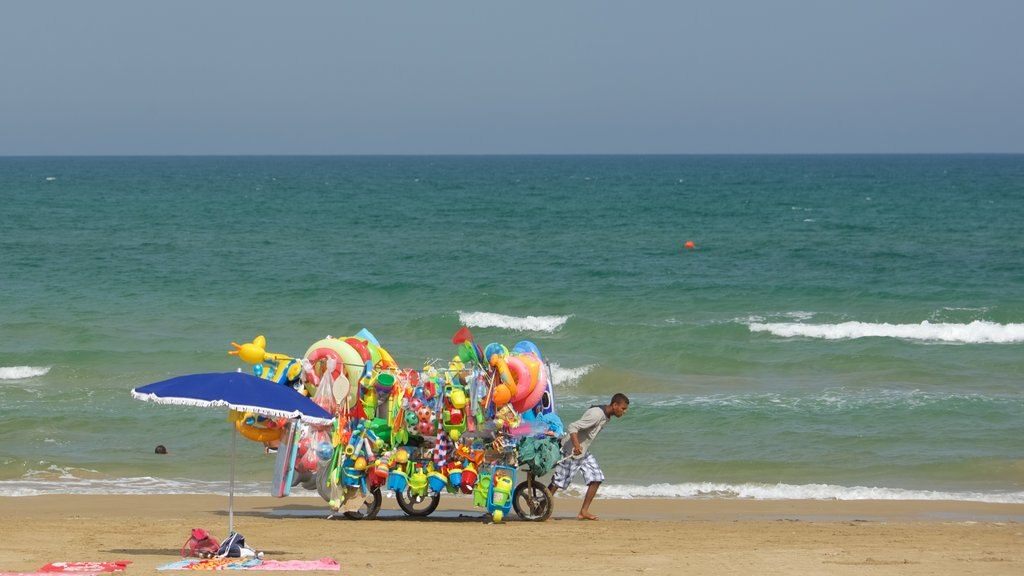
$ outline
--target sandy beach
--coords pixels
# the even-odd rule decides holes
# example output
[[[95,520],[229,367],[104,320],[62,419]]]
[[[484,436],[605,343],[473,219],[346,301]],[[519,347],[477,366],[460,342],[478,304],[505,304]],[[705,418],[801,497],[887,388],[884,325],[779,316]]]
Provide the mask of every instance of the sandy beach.
[[[487,524],[464,498],[446,498],[432,517],[419,521],[403,516],[392,499],[386,499],[379,519],[373,521],[325,520],[328,511],[317,498],[236,497],[234,524],[251,545],[277,560],[336,558],[343,574],[419,575],[425,572],[507,574],[873,574],[1024,574],[1024,505],[926,501],[767,501],[658,499],[598,500],[592,509],[602,517],[597,523],[575,520],[579,501],[569,497],[557,498],[554,517],[545,524],[511,520],[499,525]],[[47,562],[132,560],[127,573],[150,573],[158,566],[176,560],[191,527],[204,527],[221,539],[228,533],[227,496],[108,496],[0,497],[0,571],[34,571]]]

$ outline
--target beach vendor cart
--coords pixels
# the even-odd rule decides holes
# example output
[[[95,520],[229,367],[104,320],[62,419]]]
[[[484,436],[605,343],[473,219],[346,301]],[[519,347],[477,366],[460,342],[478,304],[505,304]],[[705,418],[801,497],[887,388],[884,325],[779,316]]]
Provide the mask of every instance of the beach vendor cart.
[[[333,511],[351,519],[372,519],[380,512],[385,490],[393,493],[400,509],[409,516],[426,517],[435,511],[443,494],[471,495],[473,504],[485,509],[496,522],[513,513],[529,521],[549,518],[552,508],[551,496],[539,478],[556,464],[562,426],[556,414],[551,369],[534,343],[522,340],[511,349],[495,342],[482,350],[464,328],[452,339],[459,351],[447,364],[434,360],[419,370],[402,369],[370,337],[327,338],[313,344],[302,359],[300,383],[315,400],[335,400],[337,417],[332,431],[286,431],[282,438],[287,451],[279,454],[274,496],[286,496],[289,483],[315,489]]]
[[[332,461],[323,461],[317,471],[316,486],[319,494],[350,519],[373,519],[380,510],[384,491],[392,492],[401,511],[412,517],[427,517],[437,509],[442,495],[462,494],[472,496],[472,502],[500,520],[508,517],[511,510],[522,519],[539,520],[549,518],[552,508],[551,496],[539,477],[548,473],[557,461],[561,423],[553,410],[543,413],[534,409],[525,417],[508,404],[490,415],[483,409],[475,416],[465,408],[476,403],[486,407],[486,393],[494,387],[487,373],[470,373],[468,380],[481,380],[473,393],[449,370],[429,369],[414,374],[404,373],[395,378],[398,391],[407,386],[401,410],[391,416],[386,427],[383,419],[349,419],[349,430],[341,436]],[[471,416],[476,425],[465,422]]]

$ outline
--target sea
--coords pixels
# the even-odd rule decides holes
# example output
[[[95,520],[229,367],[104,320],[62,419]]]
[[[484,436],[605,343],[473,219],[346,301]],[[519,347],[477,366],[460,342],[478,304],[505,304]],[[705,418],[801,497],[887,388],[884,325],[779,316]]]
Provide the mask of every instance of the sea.
[[[941,500],[1024,504],[1024,155],[697,155],[687,156],[22,157],[0,157],[0,495],[227,493],[231,477],[237,494],[268,495],[274,460],[256,443],[240,439],[233,457],[231,426],[222,410],[161,405],[133,400],[131,389],[178,375],[252,369],[227,351],[264,334],[268,351],[299,357],[318,339],[370,330],[404,369],[446,362],[457,352],[451,336],[466,325],[480,344],[534,341],[552,367],[558,413],[566,424],[619,391],[631,398],[628,414],[609,423],[592,447],[607,477],[599,495],[610,498]]]

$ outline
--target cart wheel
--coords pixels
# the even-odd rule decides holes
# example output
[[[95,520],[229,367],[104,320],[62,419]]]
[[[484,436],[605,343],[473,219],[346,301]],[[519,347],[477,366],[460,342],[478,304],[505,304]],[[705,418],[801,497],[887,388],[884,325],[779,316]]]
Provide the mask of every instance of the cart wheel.
[[[357,520],[367,520],[374,519],[380,511],[382,504],[382,496],[380,488],[376,487],[367,493],[362,494],[366,497],[359,509],[355,511],[344,512],[344,516],[350,519]]]
[[[533,521],[545,521],[551,516],[553,509],[553,497],[546,487],[539,481],[530,482],[525,480],[517,486],[513,493],[513,507],[517,515],[524,520]]]
[[[396,492],[396,499],[399,506],[407,515],[417,517],[425,517],[431,514],[438,506],[440,499],[440,494],[429,494],[426,496],[421,496],[413,495],[407,486],[406,489],[401,491]]]

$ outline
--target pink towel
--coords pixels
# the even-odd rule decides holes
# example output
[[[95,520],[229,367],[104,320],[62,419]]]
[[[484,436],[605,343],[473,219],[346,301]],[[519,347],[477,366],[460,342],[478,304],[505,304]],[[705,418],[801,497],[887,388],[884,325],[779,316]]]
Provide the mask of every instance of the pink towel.
[[[324,558],[317,560],[292,560],[288,561],[268,560],[265,559],[260,565],[249,568],[249,570],[269,570],[292,571],[327,570],[340,571],[340,566],[333,558]]]
[[[0,572],[0,576],[53,576],[53,572]],[[100,576],[94,572],[77,572],[76,574],[79,576]]]
[[[51,562],[39,568],[38,572],[73,573],[92,573],[122,571],[133,561],[127,560],[120,560],[116,561],[96,562]]]

